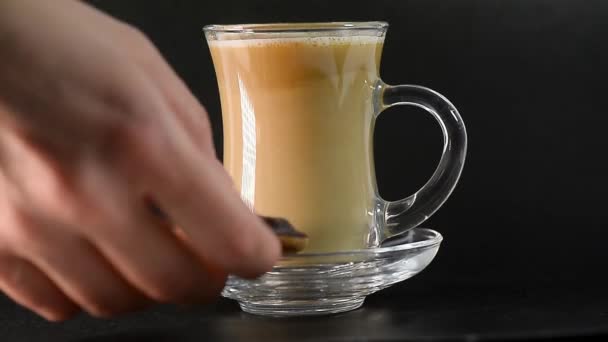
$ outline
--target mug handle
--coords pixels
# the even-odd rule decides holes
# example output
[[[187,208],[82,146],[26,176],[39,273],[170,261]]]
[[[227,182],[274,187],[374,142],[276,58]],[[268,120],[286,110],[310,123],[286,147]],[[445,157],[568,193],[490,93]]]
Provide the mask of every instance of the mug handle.
[[[402,85],[392,86],[379,81],[376,87],[374,100],[375,112],[375,118],[388,108],[399,105],[409,105],[421,108],[432,115],[438,122],[443,133],[444,141],[442,155],[438,165],[432,176],[424,186],[411,196],[395,201],[387,201],[381,198],[379,211],[381,224],[376,236],[378,244],[390,238],[406,232],[428,219],[447,199],[455,187],[464,165],[467,146],[467,137],[464,123],[457,110],[449,100],[437,92],[428,88],[414,85]]]

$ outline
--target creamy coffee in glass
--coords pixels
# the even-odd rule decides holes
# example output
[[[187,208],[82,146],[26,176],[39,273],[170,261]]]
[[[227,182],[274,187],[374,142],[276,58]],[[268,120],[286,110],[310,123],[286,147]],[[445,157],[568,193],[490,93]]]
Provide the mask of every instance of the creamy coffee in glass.
[[[299,230],[309,235],[309,244],[305,252],[327,252],[375,247],[384,239],[415,226],[430,216],[445,200],[455,185],[462,167],[466,142],[463,125],[451,113],[446,99],[426,88],[411,86],[388,86],[379,79],[380,60],[386,29],[385,22],[361,23],[234,25],[206,27],[206,33],[217,76],[220,93],[224,131],[224,164],[246,204],[259,215],[285,217]],[[384,109],[395,104],[413,104],[425,108],[441,122],[447,145],[453,146],[451,151],[445,151],[438,169],[426,186],[417,193],[401,201],[386,202],[378,194],[374,172],[373,149],[374,118]]]

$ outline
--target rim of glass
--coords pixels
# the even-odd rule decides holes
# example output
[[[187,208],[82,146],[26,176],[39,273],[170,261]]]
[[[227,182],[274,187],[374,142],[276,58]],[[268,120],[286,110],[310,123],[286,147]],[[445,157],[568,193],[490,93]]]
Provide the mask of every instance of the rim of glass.
[[[436,246],[441,243],[444,237],[437,231],[427,228],[414,228],[411,230],[416,230],[422,232],[427,235],[424,240],[401,244],[393,246],[353,250],[342,251],[322,253],[311,253],[289,254],[281,257],[280,261],[288,261],[299,260],[307,258],[329,257],[340,256],[353,256],[372,255],[376,256],[399,251],[411,250]]]
[[[278,33],[301,32],[324,32],[356,30],[382,30],[388,28],[388,23],[384,21],[362,21],[360,22],[313,22],[291,23],[272,23],[250,24],[240,24],[218,25],[216,24],[204,26],[203,30],[206,32],[221,33],[243,33],[247,34],[260,33]]]

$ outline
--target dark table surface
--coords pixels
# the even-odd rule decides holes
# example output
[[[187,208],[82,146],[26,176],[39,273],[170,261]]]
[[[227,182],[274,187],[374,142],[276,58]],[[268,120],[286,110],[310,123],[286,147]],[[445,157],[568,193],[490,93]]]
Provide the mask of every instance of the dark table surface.
[[[515,276],[509,268],[495,274],[485,272],[475,275],[465,269],[457,273],[458,261],[453,260],[444,248],[430,267],[418,276],[368,297],[363,307],[353,312],[330,316],[307,318],[274,319],[255,316],[241,312],[237,303],[224,299],[206,306],[188,307],[161,306],[109,320],[99,320],[82,315],[65,323],[48,323],[19,307],[6,298],[0,300],[0,341],[202,341],[207,340],[230,341],[267,341],[333,340],[337,341],[370,340],[452,341],[569,340],[575,336],[580,339],[598,341],[608,339],[608,293],[605,281],[600,279],[605,269],[599,269],[595,272],[580,272],[586,267],[583,263],[577,272],[573,259],[564,254],[563,270],[558,267],[539,269],[525,277]]]

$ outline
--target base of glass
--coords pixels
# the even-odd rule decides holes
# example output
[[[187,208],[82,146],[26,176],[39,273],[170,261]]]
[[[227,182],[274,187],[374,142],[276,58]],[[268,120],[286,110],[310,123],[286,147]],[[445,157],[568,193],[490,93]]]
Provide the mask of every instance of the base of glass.
[[[350,311],[360,308],[364,302],[365,297],[348,297],[344,298],[337,298],[318,300],[279,301],[275,301],[271,300],[259,302],[254,302],[244,301],[238,303],[243,311],[251,314],[276,317],[315,316],[341,313]]]
[[[366,296],[409,278],[417,274],[430,264],[437,252],[442,239],[441,234],[429,229],[415,228],[391,242],[391,246],[351,251],[330,253],[289,255],[282,258],[272,271],[256,279],[246,279],[230,276],[222,293],[223,296],[238,301],[243,311],[253,314],[278,317],[322,315],[351,311],[360,307]]]

